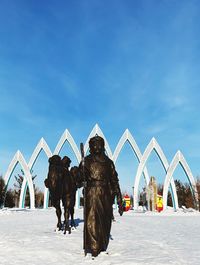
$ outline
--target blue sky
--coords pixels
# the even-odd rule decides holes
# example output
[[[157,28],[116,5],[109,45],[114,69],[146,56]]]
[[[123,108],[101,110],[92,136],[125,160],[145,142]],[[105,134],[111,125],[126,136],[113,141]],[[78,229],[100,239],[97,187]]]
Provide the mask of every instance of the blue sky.
[[[156,138],[170,162],[177,150],[181,150],[187,161],[195,177],[200,174],[200,148],[199,97],[200,77],[199,73],[200,65],[200,40],[199,36],[200,18],[200,4],[198,0],[159,0],[128,0],[124,1],[116,0],[107,1],[87,0],[66,1],[2,0],[0,11],[0,147],[0,173],[4,174],[15,152],[19,149],[28,161],[34,149],[40,138],[44,137],[52,151],[66,128],[70,131],[76,143],[85,142],[94,125],[98,123],[106,137],[113,152],[124,130],[128,128],[133,135],[143,153],[152,136]],[[131,154],[129,149],[118,164],[119,172],[125,175],[130,173],[125,166]],[[155,158],[152,163],[157,163]]]

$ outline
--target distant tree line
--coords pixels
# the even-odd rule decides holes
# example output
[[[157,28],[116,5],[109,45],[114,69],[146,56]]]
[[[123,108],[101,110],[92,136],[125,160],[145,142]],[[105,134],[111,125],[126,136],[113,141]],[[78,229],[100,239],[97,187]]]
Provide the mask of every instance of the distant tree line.
[[[196,182],[198,197],[198,201],[195,200],[195,191],[190,187],[189,183],[183,183],[179,180],[176,180],[174,181],[175,183],[177,194],[179,207],[185,206],[187,208],[196,208],[198,204],[199,206],[200,204],[200,179],[198,176]],[[169,191],[168,196],[168,205],[171,206],[173,205],[172,200],[171,194]],[[162,195],[163,193],[163,185],[159,184],[158,187],[158,193]]]
[[[198,203],[195,199],[194,194],[195,196],[195,191],[190,187],[189,183],[183,183],[179,180],[175,180],[176,192],[177,190],[178,203],[180,208],[184,206],[184,207],[188,208],[192,208],[196,209],[199,204],[200,206],[200,177],[197,177],[196,185],[197,187],[198,199]],[[170,190],[169,190],[168,194],[167,205],[172,207],[173,205],[172,198]],[[163,194],[163,186],[162,184],[158,184],[157,187],[157,193],[161,195]],[[142,191],[139,195],[139,205],[143,205],[142,195]],[[131,205],[133,205],[133,198],[132,194],[130,195]],[[123,197],[126,193],[127,192],[122,192]]]
[[[15,188],[6,190],[4,179],[0,175],[0,208],[4,207],[8,207],[10,208],[19,206],[19,201],[21,190],[22,185],[24,177],[24,173],[21,169],[21,173],[16,176],[14,176],[15,180],[14,187]],[[195,190],[191,190],[189,183],[183,183],[179,180],[175,180],[175,184],[177,192],[179,207],[185,206],[187,208],[196,208],[196,204],[200,205],[200,177],[197,177],[196,185],[197,185],[198,198],[198,202],[195,201],[194,194]],[[44,198],[44,194],[39,188],[35,186],[34,181],[34,180],[37,176],[38,175],[33,175],[32,178],[34,186],[35,196],[35,207],[40,208],[44,207],[43,206]],[[25,207],[29,207],[30,205],[30,196],[28,188],[27,189],[25,200]],[[168,200],[167,205],[172,206],[173,206],[171,194],[169,190],[168,195]],[[163,185],[159,184],[158,185],[157,193],[163,195]],[[133,198],[132,194],[130,195],[131,205],[133,205]],[[51,199],[50,197],[49,206],[51,206]],[[142,204],[141,199],[140,198],[139,204],[143,205]],[[123,192],[123,197],[125,194],[125,192]]]
[[[17,207],[19,206],[19,202],[22,185],[24,177],[24,173],[22,169],[21,172],[21,173],[16,176],[14,176],[15,179],[14,188],[11,188],[7,190],[6,189],[5,182],[1,175],[0,177],[0,208],[5,207],[14,208],[12,207]],[[37,187],[35,186],[34,181],[34,180],[37,176],[38,175],[33,175],[32,178],[35,194],[35,207],[40,208],[44,207],[43,206],[44,199],[44,195],[42,191]],[[29,207],[30,205],[30,198],[29,189],[27,188],[25,199],[25,207]]]

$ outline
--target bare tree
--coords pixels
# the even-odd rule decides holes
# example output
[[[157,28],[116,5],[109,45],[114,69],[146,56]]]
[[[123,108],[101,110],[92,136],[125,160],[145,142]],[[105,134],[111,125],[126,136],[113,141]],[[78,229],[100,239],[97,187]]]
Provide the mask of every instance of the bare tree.
[[[20,195],[21,191],[22,185],[24,178],[25,175],[23,170],[21,168],[21,173],[14,176],[16,181],[14,185],[15,201],[15,206],[17,207],[19,204]],[[27,188],[26,196],[25,199],[25,203],[26,205],[30,205],[30,198],[29,189]],[[35,179],[37,176],[37,175],[33,175],[35,176],[32,176],[32,180],[34,184],[34,178]],[[34,185],[34,189],[35,189],[35,185]],[[32,171],[31,173],[33,173]]]

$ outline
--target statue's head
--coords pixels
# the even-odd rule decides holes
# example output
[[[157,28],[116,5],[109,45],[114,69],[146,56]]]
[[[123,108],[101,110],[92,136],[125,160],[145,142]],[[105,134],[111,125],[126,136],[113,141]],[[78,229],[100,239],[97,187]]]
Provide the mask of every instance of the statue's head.
[[[58,181],[62,176],[62,164],[61,157],[58,155],[53,155],[53,156],[49,158],[49,166],[48,177],[45,181],[45,186],[50,189],[51,189],[51,191],[56,189]]]
[[[64,156],[62,159],[62,162],[64,166],[68,168],[69,167],[70,167],[71,160],[68,156]]]
[[[79,168],[77,166],[73,166],[70,170],[71,173],[73,177],[74,177],[78,176],[79,172]]]
[[[48,161],[49,161],[49,164],[58,165],[61,163],[61,157],[58,155],[52,155],[54,156],[50,157]]]
[[[89,141],[89,146],[91,155],[92,154],[99,154],[104,152],[105,150],[105,143],[103,138],[97,135],[94,137],[92,137]]]

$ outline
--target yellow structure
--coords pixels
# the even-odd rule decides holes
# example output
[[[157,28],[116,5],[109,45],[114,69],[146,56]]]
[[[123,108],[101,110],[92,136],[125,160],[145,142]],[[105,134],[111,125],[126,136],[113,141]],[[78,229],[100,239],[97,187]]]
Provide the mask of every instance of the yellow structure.
[[[157,195],[157,207],[156,207],[158,212],[162,211],[163,209],[163,197],[161,195]]]

